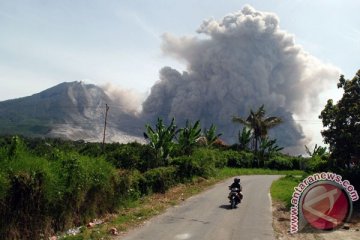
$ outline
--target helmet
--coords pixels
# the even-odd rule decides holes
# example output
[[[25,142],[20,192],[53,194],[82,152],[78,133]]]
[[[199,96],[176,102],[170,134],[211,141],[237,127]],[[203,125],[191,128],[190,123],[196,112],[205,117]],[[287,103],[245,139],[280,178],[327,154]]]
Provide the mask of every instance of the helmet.
[[[234,182],[239,183],[240,183],[240,178],[234,178]]]

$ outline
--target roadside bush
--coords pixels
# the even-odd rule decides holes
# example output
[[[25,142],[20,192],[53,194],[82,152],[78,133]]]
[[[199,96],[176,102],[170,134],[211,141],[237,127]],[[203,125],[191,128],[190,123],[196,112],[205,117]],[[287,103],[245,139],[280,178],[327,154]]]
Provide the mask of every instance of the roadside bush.
[[[134,201],[138,199],[148,191],[146,185],[146,181],[143,175],[137,170],[118,170],[119,181],[117,185],[116,192],[117,197],[116,198],[118,201],[118,205],[127,205],[129,202]]]
[[[0,209],[1,207],[2,203],[5,197],[9,187],[9,183],[8,179],[5,174],[5,172],[4,174],[0,168]]]
[[[265,167],[267,168],[281,170],[290,170],[295,168],[293,168],[294,166],[292,160],[288,157],[284,155],[274,155],[270,160],[265,162]]]
[[[144,173],[145,182],[148,189],[148,192],[160,193],[164,193],[168,189],[176,183],[176,169],[173,165],[169,167],[162,167],[151,169]]]
[[[61,160],[57,162],[54,169],[59,175],[58,197],[56,202],[53,207],[53,212],[58,220],[57,229],[61,229],[82,223],[84,223],[97,215],[104,213],[113,209],[116,203],[115,194],[115,189],[118,182],[118,177],[114,168],[102,158],[92,158],[85,156],[81,156],[74,153],[72,154],[66,154]]]
[[[99,157],[103,155],[103,153],[102,144],[97,142],[93,143],[87,143],[79,144],[78,142],[78,151],[81,155],[85,155],[91,157]]]
[[[132,145],[127,144],[127,145],[122,144],[118,146],[115,150],[107,154],[107,158],[116,168],[131,169],[135,169],[141,164],[140,161],[141,161],[140,156],[139,149]]]
[[[201,176],[202,171],[201,167],[197,161],[193,158],[188,156],[182,156],[174,159],[171,163],[172,165],[176,167],[177,171],[176,170],[176,175],[179,180],[183,182],[184,181],[190,180],[194,177],[197,176]]]
[[[304,169],[304,158],[301,156],[287,156],[292,163],[293,167],[292,169]]]
[[[328,168],[328,159],[327,161],[325,157],[317,156],[319,155],[315,155],[310,158],[306,159],[305,164],[305,170],[309,172],[313,172],[326,171]]]
[[[223,152],[224,155],[227,160],[227,165],[228,167],[245,168],[249,168],[253,165],[252,164],[254,157],[253,153],[244,151],[243,151],[228,150]]]
[[[3,142],[0,152],[1,159],[0,174],[0,239],[39,239],[48,236],[56,231],[84,223],[93,218],[108,211],[112,211],[117,203],[115,189],[119,181],[114,167],[102,158],[92,158],[69,152],[65,153],[53,148],[52,154],[43,154],[42,142],[35,142],[33,150],[29,151],[21,138],[13,137],[7,144]]]
[[[89,186],[83,203],[80,210],[81,214],[85,217],[85,222],[97,216],[113,210],[116,203],[115,194],[115,189],[118,182],[118,176],[115,170],[111,164],[107,162],[102,158],[84,158],[82,163],[87,174],[87,181],[89,182]]]
[[[216,166],[223,166],[226,160],[224,157],[220,157],[219,150],[203,148],[197,148],[193,153],[191,157],[192,157],[194,161],[198,164],[199,168],[199,176],[207,178],[215,175],[216,170]]]
[[[117,147],[112,147],[111,150],[107,149],[106,159],[113,164],[116,168],[131,169],[136,169],[143,172],[149,169],[154,168],[161,166],[161,160],[157,159],[155,151],[151,147],[147,145],[143,145],[139,143],[134,142],[129,144],[116,144]]]
[[[6,167],[6,172],[8,187],[3,203],[1,213],[0,239],[40,239],[40,235],[48,233],[51,229],[51,219],[49,216],[49,203],[55,199],[54,187],[56,186],[56,180],[47,161],[43,159],[29,156],[24,158],[22,150],[15,155],[17,156],[10,161]]]

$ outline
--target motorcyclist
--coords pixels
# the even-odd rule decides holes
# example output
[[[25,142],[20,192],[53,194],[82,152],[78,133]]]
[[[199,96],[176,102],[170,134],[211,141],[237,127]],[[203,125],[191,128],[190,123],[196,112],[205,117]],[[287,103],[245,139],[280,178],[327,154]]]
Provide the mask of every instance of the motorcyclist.
[[[234,182],[229,186],[230,191],[232,188],[236,188],[239,190],[237,190],[239,201],[241,201],[243,197],[242,192],[241,194],[242,188],[242,187],[240,183],[240,178],[236,178],[238,177],[234,178]],[[229,197],[230,199],[230,195],[229,193]]]

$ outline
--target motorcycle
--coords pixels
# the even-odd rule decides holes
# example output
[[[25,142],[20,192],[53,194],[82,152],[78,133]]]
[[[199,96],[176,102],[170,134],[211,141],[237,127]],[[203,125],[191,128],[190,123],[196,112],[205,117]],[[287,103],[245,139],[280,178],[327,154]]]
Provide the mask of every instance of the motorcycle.
[[[237,208],[235,207],[241,202],[242,198],[242,193],[241,193],[239,188],[231,188],[229,185],[230,192],[228,197],[230,201],[230,205],[231,209]]]

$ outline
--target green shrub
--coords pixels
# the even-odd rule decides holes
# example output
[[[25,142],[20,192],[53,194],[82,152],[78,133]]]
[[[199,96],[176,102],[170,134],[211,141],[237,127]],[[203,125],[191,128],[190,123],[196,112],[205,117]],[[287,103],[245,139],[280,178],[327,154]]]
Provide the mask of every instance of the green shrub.
[[[228,150],[223,153],[227,159],[227,166],[229,167],[248,168],[252,166],[252,164],[254,157],[253,153],[244,151],[243,151]]]
[[[0,209],[2,206],[2,204],[7,194],[7,192],[9,188],[9,179],[7,178],[7,174],[5,173],[3,169],[0,168]]]
[[[293,169],[294,165],[293,164],[292,159],[284,155],[274,155],[270,160],[265,162],[265,167],[272,169],[283,170],[289,170]]]
[[[118,182],[118,176],[114,168],[102,158],[92,158],[85,156],[81,156],[74,153],[72,154],[67,154],[59,161],[55,165],[54,170],[59,174],[58,198],[53,207],[53,211],[58,223],[57,228],[62,229],[74,225],[84,223],[97,215],[111,210],[116,204],[115,193],[115,189]],[[71,221],[71,219],[76,219],[76,221]]]
[[[303,169],[304,159],[302,156],[287,156],[290,160],[292,162],[293,168],[294,169]]]
[[[1,212],[1,219],[6,219],[6,222],[1,221],[0,232],[0,239],[39,239],[42,232],[48,233],[51,227],[51,219],[49,216],[49,204],[55,197],[54,187],[56,186],[56,180],[47,161],[43,159],[31,156],[24,157],[24,152],[22,151],[16,154],[12,160],[8,162],[7,171],[9,186],[6,196],[3,202],[5,208]]]
[[[163,193],[172,186],[176,183],[176,169],[173,165],[169,167],[162,167],[151,169],[144,173],[144,177],[146,181],[146,185],[149,191],[150,192]]]
[[[182,156],[174,159],[171,163],[172,165],[176,166],[177,170],[176,174],[180,181],[185,181],[190,180],[194,177],[197,176],[201,176],[202,172],[201,168],[199,164],[194,158],[187,156]]]
[[[128,169],[135,169],[139,170],[143,172],[149,169],[154,168],[161,166],[161,162],[156,156],[154,149],[147,145],[143,145],[135,142],[128,144],[114,145],[111,150],[107,148],[107,160],[112,163],[115,167],[119,168]]]
[[[99,157],[103,155],[103,147],[101,143],[82,143],[84,144],[79,144],[78,151],[81,155],[85,155],[91,157]]]
[[[118,170],[119,179],[119,183],[117,185],[116,192],[119,205],[126,205],[131,201],[135,201],[148,191],[146,184],[146,181],[143,175],[137,170]]]
[[[306,159],[305,164],[305,170],[311,172],[315,172],[326,171],[328,168],[328,160],[324,157],[316,155],[315,155],[310,158]]]
[[[113,210],[115,203],[116,205],[115,193],[115,189],[118,182],[118,176],[115,170],[111,164],[107,162],[102,158],[85,158],[82,163],[87,174],[87,180],[89,184],[88,190],[85,197],[85,200],[82,205],[80,210],[81,214],[85,217],[85,221],[88,221],[88,219],[93,218],[99,215],[109,211]]]
[[[71,151],[63,152],[57,148],[45,145],[40,141],[33,144],[30,151],[19,137],[14,137],[0,143],[0,239],[43,239],[56,231],[82,224],[99,215],[109,211],[113,211],[122,197],[117,191],[120,180],[115,168],[103,158],[94,158],[83,156]],[[49,150],[49,154],[44,153]],[[70,149],[66,144],[66,148]]]
[[[220,151],[219,150],[203,148],[197,148],[191,156],[198,165],[199,167],[199,176],[207,178],[208,177],[214,176],[216,171],[216,166],[221,166],[226,165],[226,158],[218,153],[220,153]]]

